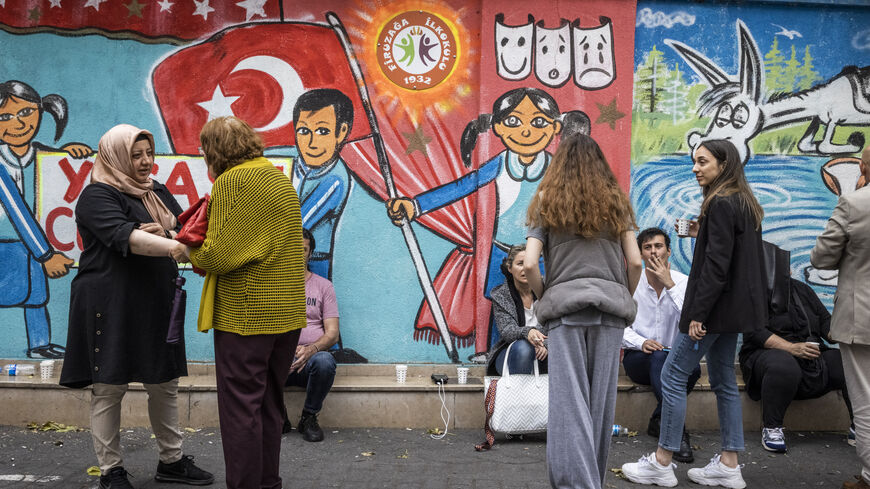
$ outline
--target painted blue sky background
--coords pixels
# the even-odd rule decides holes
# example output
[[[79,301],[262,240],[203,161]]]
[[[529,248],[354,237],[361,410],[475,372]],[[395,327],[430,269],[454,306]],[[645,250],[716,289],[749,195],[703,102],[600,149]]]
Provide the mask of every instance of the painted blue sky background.
[[[866,6],[839,6],[792,4],[785,10],[781,4],[758,3],[724,4],[699,4],[676,1],[641,2],[637,4],[638,18],[635,36],[635,67],[643,61],[643,57],[655,45],[664,55],[669,64],[679,60],[682,68],[689,72],[689,68],[663,40],[670,39],[682,42],[698,50],[733,76],[738,70],[736,20],[741,19],[746,24],[763,54],[768,52],[775,36],[779,38],[779,49],[786,58],[790,57],[790,47],[793,43],[797,49],[798,59],[802,60],[804,48],[809,43],[816,71],[826,80],[840,72],[843,67],[842,60],[847,59],[857,66],[870,66],[870,9]],[[774,23],[790,31],[797,31],[802,36],[791,39],[784,35],[775,35],[782,30]],[[670,29],[654,19],[672,23]]]

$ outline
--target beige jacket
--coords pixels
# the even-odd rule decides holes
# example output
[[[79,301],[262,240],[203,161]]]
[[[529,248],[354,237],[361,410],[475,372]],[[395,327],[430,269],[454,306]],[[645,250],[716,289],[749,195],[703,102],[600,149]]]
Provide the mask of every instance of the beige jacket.
[[[820,269],[839,269],[838,286],[834,299],[834,307],[831,325],[830,336],[835,341],[848,344],[870,345],[870,185],[840,198],[824,231],[819,237],[811,253],[811,264]]]

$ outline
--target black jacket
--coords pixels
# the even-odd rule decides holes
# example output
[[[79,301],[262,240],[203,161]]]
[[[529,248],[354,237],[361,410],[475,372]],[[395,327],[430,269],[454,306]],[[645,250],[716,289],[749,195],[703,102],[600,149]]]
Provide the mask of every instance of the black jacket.
[[[738,196],[734,194],[726,197],[715,197],[710,204],[706,215],[701,219],[679,327],[681,332],[688,333],[689,323],[693,320],[703,323],[710,334],[729,333],[740,333],[766,327],[767,322],[768,298],[761,234],[761,230],[756,228],[752,215],[740,206]]]

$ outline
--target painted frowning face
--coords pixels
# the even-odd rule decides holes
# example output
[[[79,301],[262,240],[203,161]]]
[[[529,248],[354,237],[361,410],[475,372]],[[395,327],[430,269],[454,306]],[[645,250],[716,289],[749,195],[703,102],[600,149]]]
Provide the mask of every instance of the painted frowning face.
[[[519,155],[527,157],[534,157],[546,148],[561,129],[561,123],[548,116],[534,105],[529,97],[525,97],[507,117],[493,125],[493,131],[502,141],[509,150]]]
[[[713,156],[707,148],[703,146],[699,146],[693,153],[693,158],[694,164],[692,170],[695,175],[699,185],[702,187],[708,186],[723,172],[723,164]]]
[[[600,17],[601,25],[593,28],[579,28],[579,21],[573,26],[574,48],[574,74],[575,83],[582,88],[590,90],[596,90],[609,86],[615,78],[615,60],[612,30],[612,23],[608,17]]]
[[[310,167],[320,167],[332,161],[337,155],[338,149],[348,135],[348,123],[343,123],[337,128],[336,114],[333,106],[328,106],[316,111],[301,111],[298,119],[295,123],[296,135],[296,143],[303,162]]]
[[[154,162],[153,148],[148,140],[139,140],[134,143],[131,152],[131,159],[134,172],[134,178],[141,183],[146,183],[150,177]]]
[[[14,147],[19,147],[28,145],[34,138],[38,129],[41,115],[37,104],[20,99],[14,96],[9,96],[4,104],[0,109],[0,141]]]

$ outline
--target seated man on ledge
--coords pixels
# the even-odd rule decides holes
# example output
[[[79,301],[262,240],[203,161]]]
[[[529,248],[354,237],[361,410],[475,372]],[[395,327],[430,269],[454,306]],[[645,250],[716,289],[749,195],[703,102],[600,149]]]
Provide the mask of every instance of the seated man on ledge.
[[[638,306],[635,321],[624,333],[623,346],[624,350],[623,365],[625,372],[634,383],[651,386],[658,403],[649,422],[647,433],[654,438],[659,438],[662,404],[662,389],[661,372],[677,332],[687,284],[687,276],[669,268],[670,238],[662,229],[654,227],[643,230],[637,238],[645,268],[634,294]],[[694,459],[688,432],[684,430],[679,452],[672,454],[675,461],[690,464]],[[700,376],[700,366],[696,366],[688,380],[687,389],[690,393]]]
[[[317,416],[322,407],[324,400],[332,387],[336,372],[336,363],[332,354],[328,351],[339,339],[339,318],[336,298],[332,282],[306,269],[305,283],[307,311],[307,324],[301,333],[285,386],[306,387],[306,397],[300,420],[297,428],[305,441],[318,442],[324,440],[324,434],[318,423]],[[309,230],[303,228],[303,240],[306,263],[308,261],[315,246],[315,241]],[[292,428],[285,409],[283,433],[289,432]]]
[[[767,328],[744,333],[743,344],[739,354],[739,361],[749,397],[754,400],[761,400],[763,424],[762,437],[762,447],[769,451],[782,453],[787,451],[783,430],[783,421],[787,409],[792,399],[810,399],[819,397],[832,390],[841,390],[851,420],[852,410],[847,391],[840,350],[827,347],[821,339],[829,340],[831,315],[810,287],[799,280],[789,279],[789,298],[787,311],[779,314],[771,313]],[[854,445],[855,433],[852,427],[849,434],[849,443]]]

